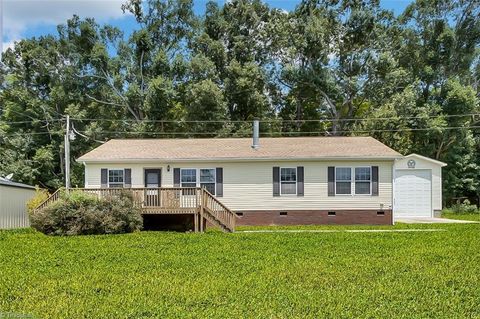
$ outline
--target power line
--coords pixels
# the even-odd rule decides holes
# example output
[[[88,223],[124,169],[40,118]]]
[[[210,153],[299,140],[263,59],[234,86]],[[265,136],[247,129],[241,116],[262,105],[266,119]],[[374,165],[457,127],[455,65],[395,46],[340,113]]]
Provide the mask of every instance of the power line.
[[[446,127],[414,128],[385,129],[359,130],[349,130],[337,131],[337,133],[366,133],[389,132],[416,131],[441,130],[469,129],[480,128],[480,126],[468,126],[466,127],[458,126],[455,127]],[[223,134],[218,132],[160,132],[138,131],[104,131],[102,132],[98,132],[98,134],[130,134],[134,135],[138,134],[153,135],[218,135],[222,136]],[[287,131],[283,132],[267,132],[259,133],[263,136],[267,135],[272,136],[280,135],[297,134],[321,134],[332,135],[327,131],[310,131],[306,132],[302,131]],[[224,134],[230,136],[235,135],[251,136],[251,133],[247,132],[235,132]],[[79,131],[82,133],[89,133],[84,131]]]
[[[397,117],[362,118],[351,118],[329,119],[294,119],[296,120],[288,119],[262,119],[258,121],[265,123],[286,123],[309,122],[320,122],[318,123],[330,122],[363,121],[372,120],[376,121],[379,120],[391,120],[414,119],[448,118],[461,117],[480,116],[480,113],[471,113],[467,114],[450,114],[419,116]],[[252,120],[152,120],[146,119],[138,121],[134,119],[118,119],[96,118],[72,118],[72,120],[79,121],[92,121],[115,122],[127,122],[150,123],[176,123],[178,124],[185,123],[252,123]]]
[[[53,119],[49,120],[41,119],[31,119],[33,120],[25,121],[4,121],[0,120],[0,124],[24,124],[31,123],[36,121],[45,123],[52,122],[61,122],[65,120],[63,119]]]
[[[0,132],[0,137],[8,137],[23,136],[27,136],[46,135],[61,135],[64,133],[58,132],[19,132],[19,133],[1,134]]]
[[[104,131],[100,132],[94,132],[95,135],[103,135],[107,134],[111,135],[115,134],[144,135],[218,135],[219,137],[240,136],[245,136],[250,137],[252,133],[246,132],[233,132],[229,133],[213,132],[161,132],[139,131]],[[452,127],[440,127],[418,128],[381,129],[361,130],[345,130],[337,131],[337,133],[348,133],[352,134],[359,133],[363,134],[370,133],[395,132],[423,131],[438,130],[454,130],[475,129],[479,129],[480,126],[456,126]],[[272,136],[312,134],[320,134],[329,136],[332,134],[328,131],[282,131],[278,132],[265,132],[261,133],[261,136]],[[21,132],[19,133],[13,133],[4,135],[0,134],[0,137],[27,136],[42,135],[61,135],[61,132]],[[92,132],[82,131],[76,131],[77,134],[81,133],[83,137],[86,137],[82,134],[92,134]]]
[[[480,113],[471,113],[467,114],[450,114],[421,116],[395,117],[362,118],[321,119],[266,119],[260,120],[260,122],[267,123],[287,123],[310,122],[326,123],[333,122],[364,121],[370,120],[374,121],[383,120],[381,121],[394,120],[421,119],[444,118],[469,117],[474,116],[480,116]],[[71,118],[71,120],[80,121],[119,122],[128,122],[151,123],[178,123],[176,124],[189,123],[246,123],[251,124],[252,120],[152,120],[146,119],[138,121],[134,119],[118,119],[96,118]],[[0,120],[0,124],[24,124],[31,123],[35,121],[47,123],[50,122],[64,122],[66,119],[52,119],[48,120],[42,119],[34,119],[36,120],[24,121],[4,121]]]

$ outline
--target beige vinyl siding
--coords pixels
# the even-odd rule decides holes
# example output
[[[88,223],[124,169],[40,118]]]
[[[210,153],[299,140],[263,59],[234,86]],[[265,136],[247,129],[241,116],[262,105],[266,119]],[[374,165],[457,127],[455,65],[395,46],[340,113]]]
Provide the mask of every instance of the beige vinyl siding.
[[[7,229],[16,228],[29,227],[29,221],[26,209],[26,203],[35,195],[35,190],[31,189],[1,185],[0,186],[0,229]]]
[[[418,157],[414,157],[416,164],[414,169],[426,169],[431,171],[432,181],[432,208],[434,211],[438,211],[442,210],[442,168],[439,164],[429,161],[423,159]],[[397,160],[395,163],[395,169],[406,169],[410,170],[412,168],[408,168],[408,160],[413,159],[408,157],[403,159]]]
[[[95,188],[100,186],[100,176],[101,168],[132,168],[132,187],[144,187],[143,169],[148,168],[162,168],[162,187],[173,187],[173,168],[208,168],[223,167],[223,190],[224,194],[221,201],[231,209],[236,211],[259,210],[337,210],[347,209],[351,210],[376,209],[390,209],[392,204],[392,171],[393,161],[311,161],[305,162],[283,161],[254,161],[250,162],[201,162],[126,164],[106,164],[90,163],[86,164],[86,187]],[[365,166],[379,166],[379,196],[361,195],[339,195],[329,198],[327,187],[327,172],[328,166],[348,166],[352,167]],[[293,195],[283,195],[279,197],[273,197],[272,178],[272,170],[274,166],[285,167],[292,167],[303,166],[305,171],[304,190],[304,197]],[[167,165],[170,165],[170,172],[167,171]]]

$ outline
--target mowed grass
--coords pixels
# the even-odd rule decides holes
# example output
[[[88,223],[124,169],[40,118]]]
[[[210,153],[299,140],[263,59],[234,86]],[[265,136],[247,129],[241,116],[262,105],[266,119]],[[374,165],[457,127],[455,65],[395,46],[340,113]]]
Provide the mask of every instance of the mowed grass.
[[[432,232],[351,233],[342,231],[362,227],[318,227],[338,231],[330,233],[244,233],[226,234],[213,231],[205,234],[154,232],[144,232],[126,235],[65,237],[49,237],[30,230],[0,232],[0,313],[28,314],[40,318],[328,318],[480,318],[480,224],[459,224],[455,225],[400,225],[392,227],[369,227],[376,229],[436,228],[444,231]]]
[[[480,212],[478,213],[465,214],[451,213],[442,213],[442,217],[445,218],[454,219],[463,220],[480,221]]]

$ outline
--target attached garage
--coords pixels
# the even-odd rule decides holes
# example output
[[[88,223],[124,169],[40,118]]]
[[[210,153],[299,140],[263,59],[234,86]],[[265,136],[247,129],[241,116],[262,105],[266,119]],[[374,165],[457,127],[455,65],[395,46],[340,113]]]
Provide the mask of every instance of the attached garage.
[[[394,187],[393,197],[394,219],[408,217],[423,218],[433,217],[442,210],[442,168],[447,164],[416,154],[412,154],[396,161],[394,167]]]

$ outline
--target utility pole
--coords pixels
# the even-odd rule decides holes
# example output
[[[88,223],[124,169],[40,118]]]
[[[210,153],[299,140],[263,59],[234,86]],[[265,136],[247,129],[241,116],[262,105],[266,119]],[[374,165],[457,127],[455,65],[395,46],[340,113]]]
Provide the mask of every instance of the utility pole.
[[[66,131],[64,139],[65,148],[64,146],[65,154],[65,186],[66,190],[69,190],[71,186],[70,181],[70,119],[69,115],[66,115]]]
[[[3,28],[3,0],[0,0],[0,64],[2,64],[2,59],[1,59],[3,52],[3,41],[7,39],[4,39]]]

